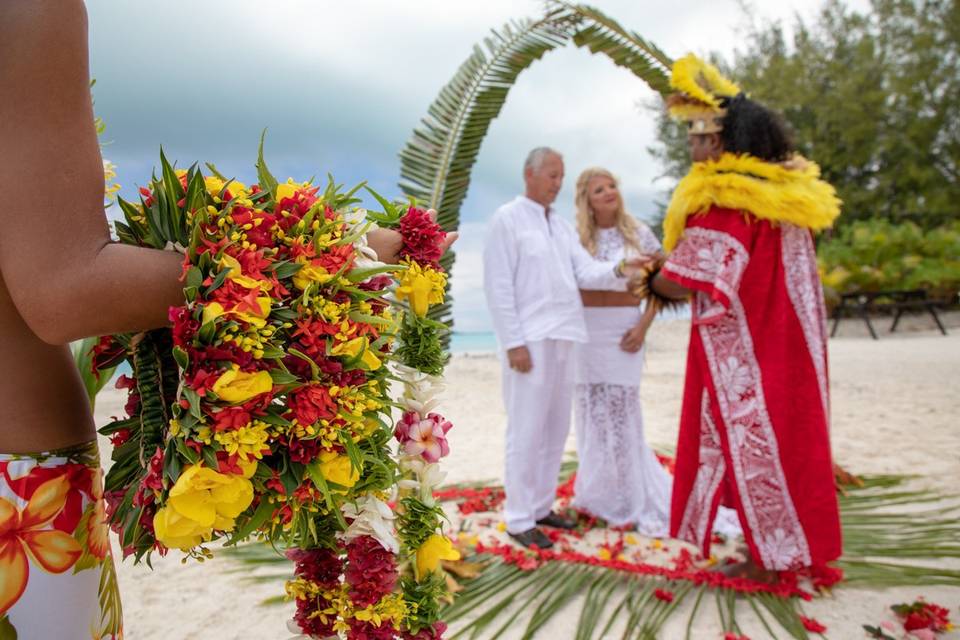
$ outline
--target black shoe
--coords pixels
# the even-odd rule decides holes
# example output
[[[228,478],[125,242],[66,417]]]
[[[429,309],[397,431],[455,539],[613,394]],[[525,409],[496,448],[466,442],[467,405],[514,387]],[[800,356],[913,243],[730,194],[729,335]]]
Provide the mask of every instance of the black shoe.
[[[528,548],[534,546],[542,550],[551,548],[553,544],[547,536],[541,531],[535,527],[521,533],[508,533],[508,535],[521,545]]]
[[[536,524],[566,530],[574,530],[577,526],[577,520],[562,516],[554,512],[551,512],[545,517],[536,521]]]

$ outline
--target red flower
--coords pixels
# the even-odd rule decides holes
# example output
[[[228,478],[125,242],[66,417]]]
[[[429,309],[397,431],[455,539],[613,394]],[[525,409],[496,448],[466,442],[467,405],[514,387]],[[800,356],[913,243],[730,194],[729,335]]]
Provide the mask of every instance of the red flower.
[[[800,616],[800,619],[805,629],[812,632],[817,633],[822,633],[826,631],[827,627],[818,621],[812,618],[809,618],[804,616]]]
[[[304,427],[315,424],[321,419],[328,419],[336,416],[336,404],[331,397],[327,387],[320,384],[311,384],[287,395],[288,413],[288,418],[294,418]]]
[[[95,376],[99,381],[100,370],[117,365],[124,358],[125,350],[121,344],[109,336],[101,336],[91,350],[91,368]]]
[[[140,187],[139,192],[141,196],[143,205],[148,208],[151,207],[154,201],[152,193],[150,190],[144,187]]]
[[[657,588],[654,592],[655,597],[660,600],[669,603],[674,600],[674,595],[671,591]]]
[[[215,432],[231,431],[243,428],[250,424],[251,420],[251,414],[242,406],[233,406],[209,413],[213,421],[212,430]]]
[[[724,636],[724,640],[750,640],[749,636],[743,635],[737,635],[728,631]]]
[[[147,466],[147,472],[143,478],[140,491],[142,492],[146,489],[150,489],[159,491],[163,491],[163,472],[164,450],[158,445]]]
[[[328,549],[321,548],[317,549],[307,549],[291,548],[286,553],[286,557],[295,563],[295,575],[318,584],[323,587],[336,588],[339,584],[339,578],[342,571],[342,563],[339,555]]]
[[[200,327],[200,322],[192,317],[192,313],[185,307],[170,307],[168,316],[173,325],[173,341],[175,346],[185,348],[192,343],[195,336]]]
[[[129,440],[132,431],[128,428],[121,428],[111,435],[109,436],[112,446],[116,447],[120,446]]]
[[[439,260],[442,254],[441,244],[447,235],[438,224],[433,221],[425,210],[414,207],[410,207],[407,212],[400,220],[399,231],[403,238],[403,247],[400,252],[400,257],[409,259],[423,264],[427,264],[436,269],[440,269]]]
[[[350,600],[360,609],[376,603],[393,591],[398,578],[398,574],[395,556],[381,545],[376,539],[369,536],[361,536],[351,541],[347,547],[347,568],[344,575],[345,580],[350,586]]]
[[[905,630],[910,631],[926,629],[936,632],[946,631],[950,623],[948,609],[939,605],[926,602],[922,597],[910,604],[900,604],[890,607],[902,621]]]

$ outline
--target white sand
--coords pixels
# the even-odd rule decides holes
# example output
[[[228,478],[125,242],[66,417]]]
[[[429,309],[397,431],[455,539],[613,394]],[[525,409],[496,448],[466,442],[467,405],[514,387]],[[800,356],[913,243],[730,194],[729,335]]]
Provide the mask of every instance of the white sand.
[[[951,314],[945,318],[952,335],[944,337],[929,328],[929,318],[912,318],[892,337],[881,331],[881,341],[870,340],[860,322],[848,319],[841,327],[840,337],[830,341],[833,415],[832,434],[835,458],[850,470],[861,474],[898,473],[922,475],[924,484],[956,491],[960,464],[960,314]],[[203,563],[181,564],[179,551],[165,558],[154,557],[154,569],[125,562],[118,569],[124,603],[127,637],[131,639],[287,639],[285,624],[293,605],[260,607],[260,600],[283,593],[282,579],[253,585],[244,579],[250,571],[222,557]],[[456,424],[450,436],[452,454],[443,461],[450,482],[502,478],[505,419],[500,398],[500,368],[494,355],[458,355],[447,369],[448,387],[440,410]],[[676,436],[689,324],[681,321],[656,323],[648,341],[647,369],[642,391],[648,441],[655,445],[672,445]],[[875,590],[840,588],[832,598],[819,598],[805,607],[809,614],[827,625],[829,638],[845,640],[864,637],[861,624],[875,624],[888,615],[888,605],[922,596],[950,608],[955,622],[959,619],[960,588],[930,587]],[[562,640],[571,637],[580,610],[577,602],[555,618],[541,636]],[[110,390],[99,398],[97,412],[98,425],[122,411],[123,396]],[[683,638],[688,601],[660,636],[668,640]],[[710,639],[723,637],[712,624],[713,611],[699,616],[694,638]],[[759,625],[746,625],[742,631],[754,638],[766,637]],[[522,636],[521,626],[501,637],[512,639]]]

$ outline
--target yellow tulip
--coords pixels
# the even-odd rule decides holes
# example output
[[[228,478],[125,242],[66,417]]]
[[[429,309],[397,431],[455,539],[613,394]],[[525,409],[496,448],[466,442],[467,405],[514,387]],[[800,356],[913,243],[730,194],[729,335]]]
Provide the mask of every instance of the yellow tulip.
[[[418,581],[423,576],[438,569],[442,560],[459,560],[461,556],[446,536],[439,534],[433,534],[424,542],[416,552],[416,567]]]
[[[347,488],[354,486],[359,479],[360,475],[359,471],[354,469],[348,456],[343,455],[333,452],[328,451],[320,454],[320,471],[326,481],[332,482]]]
[[[214,384],[213,390],[219,398],[232,403],[242,403],[256,396],[271,390],[273,385],[272,379],[269,373],[265,371],[260,371],[253,373],[241,372],[236,367],[223,373]]]

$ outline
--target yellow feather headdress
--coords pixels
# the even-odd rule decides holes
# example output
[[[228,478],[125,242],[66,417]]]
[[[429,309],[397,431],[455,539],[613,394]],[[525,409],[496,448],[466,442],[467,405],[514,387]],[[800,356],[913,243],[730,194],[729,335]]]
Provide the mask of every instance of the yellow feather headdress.
[[[722,105],[723,98],[732,98],[742,91],[737,85],[723,76],[716,67],[692,54],[689,54],[675,61],[672,69],[670,86],[677,91],[666,98],[668,112],[675,118],[687,121],[691,132],[699,134],[718,133],[723,130],[721,122],[726,112]]]

